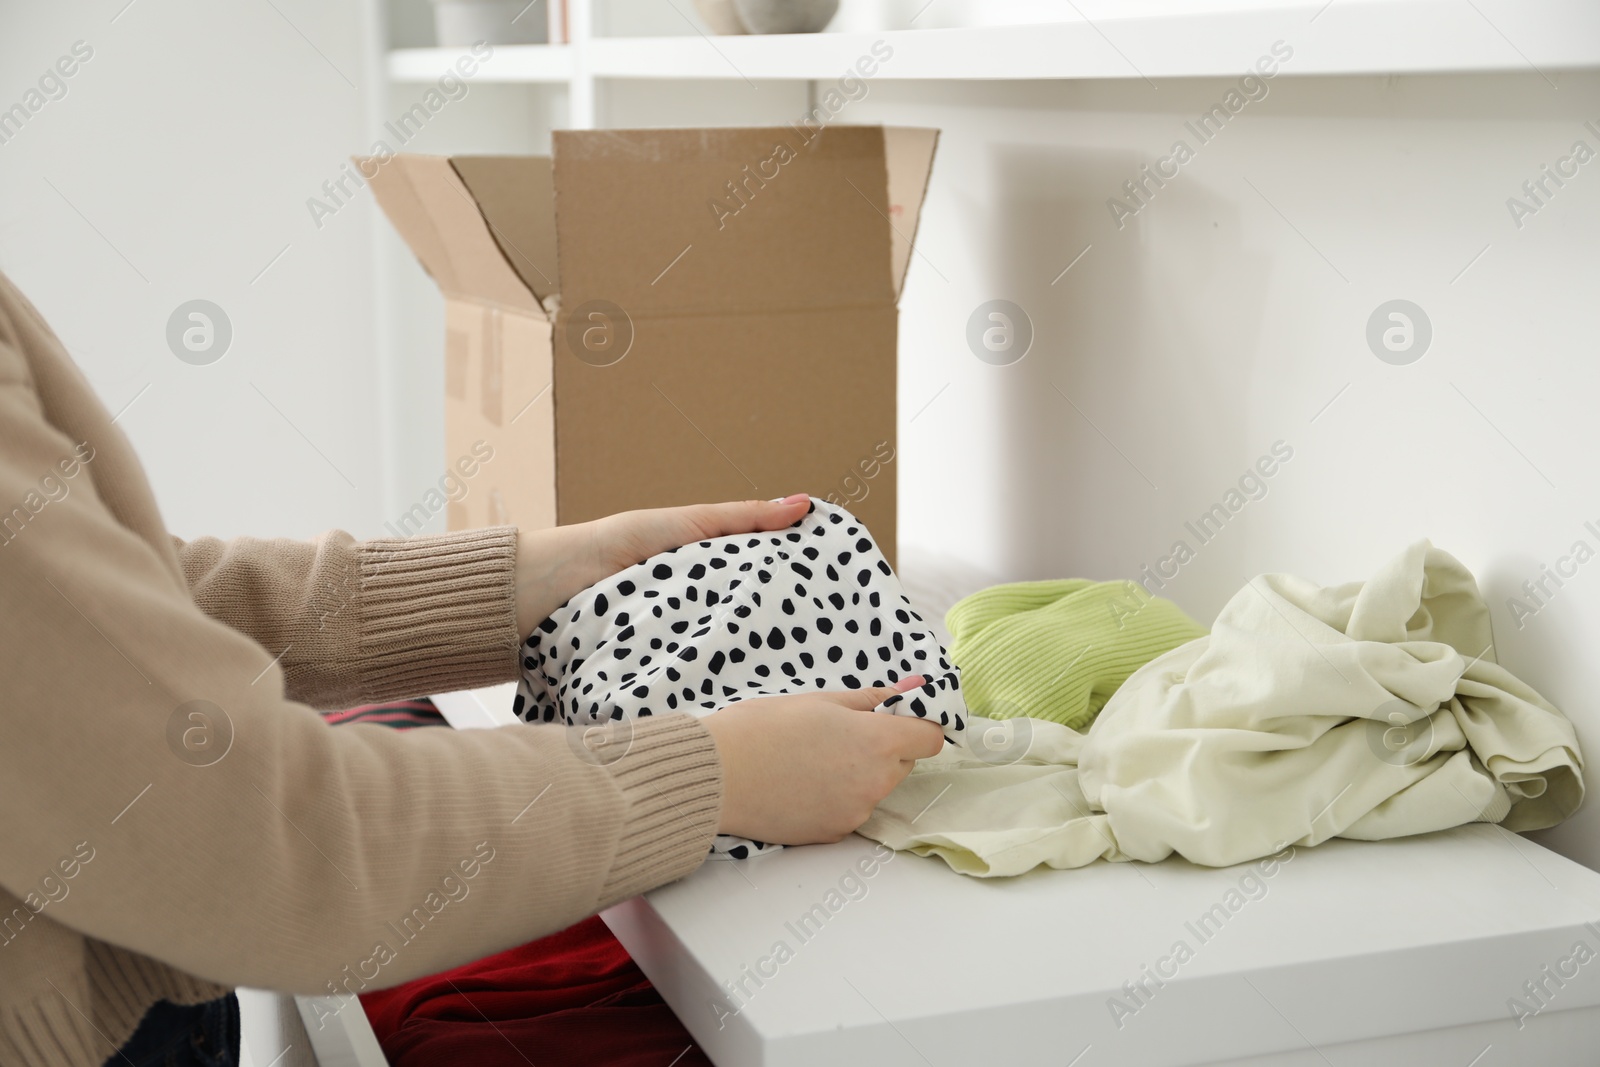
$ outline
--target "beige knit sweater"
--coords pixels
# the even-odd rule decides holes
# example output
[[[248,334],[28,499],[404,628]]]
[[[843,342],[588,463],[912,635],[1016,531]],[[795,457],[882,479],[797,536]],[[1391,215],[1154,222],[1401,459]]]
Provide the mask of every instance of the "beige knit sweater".
[[[330,729],[308,705],[327,707],[490,684],[515,678],[518,644],[513,605],[514,528],[410,539],[358,542],[336,532],[311,543],[271,540],[179,542],[168,534],[132,449],[36,311],[0,276],[0,966],[0,1064],[100,1065],[126,1040],[153,1001],[201,1002],[239,984],[315,995],[383,987],[462,963],[562,928],[612,903],[682,876],[702,862],[720,819],[722,772],[709,733],[684,715],[639,722],[627,755],[608,765],[579,757],[556,728],[397,732],[370,725]]]

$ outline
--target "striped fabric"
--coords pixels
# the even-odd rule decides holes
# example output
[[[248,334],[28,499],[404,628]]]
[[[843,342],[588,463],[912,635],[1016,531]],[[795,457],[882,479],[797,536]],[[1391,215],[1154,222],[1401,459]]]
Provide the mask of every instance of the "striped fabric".
[[[971,712],[992,719],[1025,717],[1048,720],[1085,731],[1117,688],[1142,665],[1209,632],[1170,601],[1153,596],[1136,582],[1069,579],[1008,584],[985,589],[959,601],[948,613],[945,622],[953,638],[948,652],[961,671],[962,688]]]
[[[356,723],[375,723],[399,729],[407,729],[426,726],[444,726],[449,725],[430,698],[423,698],[376,704],[362,705],[343,710],[322,713],[325,720],[333,725],[343,725]]]

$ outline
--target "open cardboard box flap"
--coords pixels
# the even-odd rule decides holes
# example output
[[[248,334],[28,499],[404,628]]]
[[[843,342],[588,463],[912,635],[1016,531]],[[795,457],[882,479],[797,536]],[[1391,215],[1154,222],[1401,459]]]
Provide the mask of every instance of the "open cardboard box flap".
[[[556,161],[537,156],[396,156],[385,162],[358,158],[384,211],[445,294],[540,313],[558,291],[569,307],[597,297],[612,300],[636,315],[659,309],[678,312],[826,307],[897,300],[903,288],[939,132],[933,128],[861,127],[556,132]],[[668,265],[694,252],[693,243],[731,232],[726,249],[706,245],[712,264],[695,273],[703,292],[668,283]],[[761,256],[761,270],[751,271],[750,254]],[[569,238],[557,255],[558,230]],[[516,293],[517,281],[533,301]]]
[[[897,312],[937,138],[935,130],[796,126],[782,128],[556,132],[552,158],[396,156],[380,165],[362,161],[379,203],[447,297],[447,437],[454,452],[480,437],[514,458],[498,464],[489,507],[452,508],[451,528],[491,521],[578,523],[623,509],[810,492],[852,506],[892,555],[895,529],[894,454]],[[540,319],[536,331],[515,323]]]
[[[356,159],[363,174],[372,172],[369,182],[381,207],[446,297],[465,298],[515,309],[541,317],[545,314],[534,292],[512,267],[494,239],[477,201],[447,158],[434,156],[398,155],[379,165],[374,159]]]
[[[501,253],[529,290],[543,303],[559,292],[552,160],[542,157],[467,156],[452,158],[451,163],[479,207]]]
[[[904,127],[883,127],[892,231],[892,264],[896,301],[903,293],[904,282],[912,255],[922,207],[930,178],[939,131],[935,129]]]

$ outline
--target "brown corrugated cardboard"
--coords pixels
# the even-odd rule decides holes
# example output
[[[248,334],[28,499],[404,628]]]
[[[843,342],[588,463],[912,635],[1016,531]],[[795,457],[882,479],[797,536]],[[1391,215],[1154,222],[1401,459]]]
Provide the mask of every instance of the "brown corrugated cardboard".
[[[542,306],[499,249],[479,207],[449,158],[398,154],[379,166],[375,160],[358,160],[365,174],[369,167],[377,172],[370,180],[374,194],[396,228],[447,297],[544,316]]]
[[[889,186],[893,281],[896,300],[902,294],[920,218],[920,212],[929,180],[938,136],[937,129],[887,127],[883,130]]]
[[[540,301],[559,293],[558,285],[553,180],[551,160],[533,157],[456,157],[450,161],[486,218],[492,220],[491,233],[507,261]]]
[[[937,137],[935,130],[840,128],[557,132],[552,160],[534,157],[398,157],[364,164],[378,201],[446,297],[446,435],[451,460],[487,441],[496,455],[448,514],[451,529],[505,522],[531,526],[578,522],[626,509],[805,492],[843,499],[866,521],[891,559],[895,538],[894,456],[897,311]],[[869,485],[871,490],[840,498],[840,485]]]

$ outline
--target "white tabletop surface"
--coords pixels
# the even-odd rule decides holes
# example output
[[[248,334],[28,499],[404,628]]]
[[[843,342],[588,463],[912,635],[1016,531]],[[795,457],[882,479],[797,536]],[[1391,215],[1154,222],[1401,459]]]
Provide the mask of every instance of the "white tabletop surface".
[[[1039,870],[1015,879],[979,880],[955,874],[939,859],[900,853],[857,882],[849,874],[878,846],[855,835],[838,844],[791,849],[749,861],[710,861],[688,878],[608,910],[605,919],[713,1060],[722,1065],[877,1064],[1068,1064],[1092,1046],[1094,1063],[1178,1064],[1293,1050],[1507,1017],[1507,1002],[1582,941],[1600,951],[1600,876],[1499,827],[1480,824],[1413,839],[1374,843],[1335,841],[1296,853],[1269,877],[1242,882],[1251,868],[1206,869],[1177,860],[1155,865],[1100,863],[1074,871]],[[1600,1005],[1600,960],[1560,990],[1559,1010]],[[1194,921],[1218,903],[1235,908],[1203,929]],[[820,903],[828,915],[802,930],[796,920]],[[1143,978],[1147,992],[1141,1003],[1122,988]],[[1172,954],[1181,940],[1193,954],[1180,964]],[[1159,968],[1175,977],[1159,986],[1148,976]],[[1113,1011],[1113,996],[1133,1010]]]

